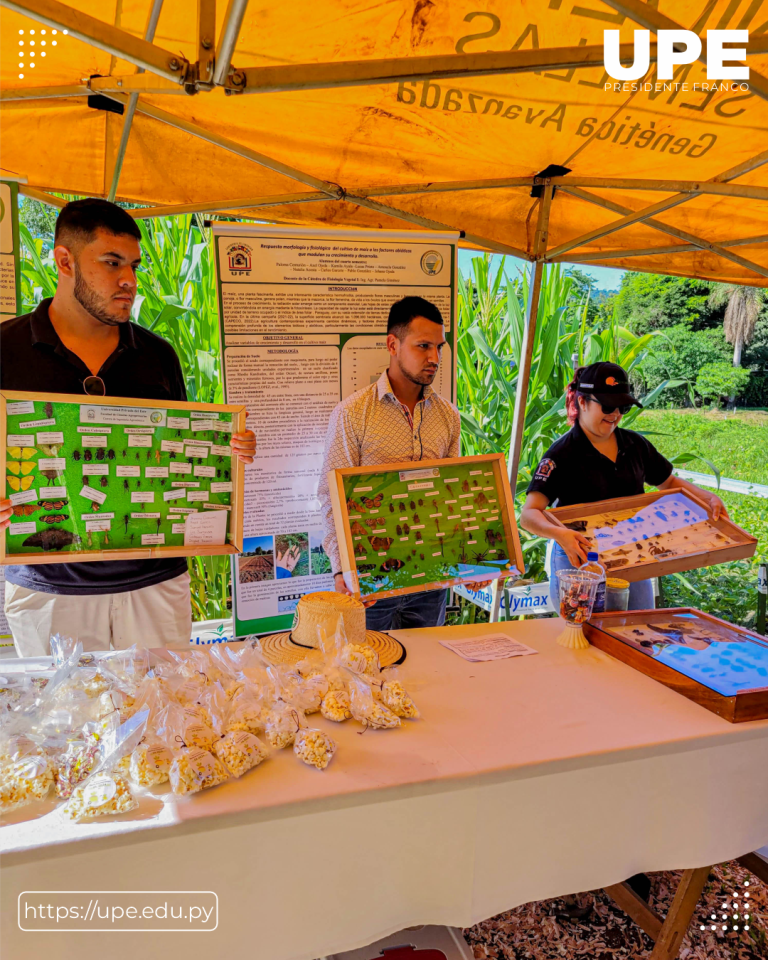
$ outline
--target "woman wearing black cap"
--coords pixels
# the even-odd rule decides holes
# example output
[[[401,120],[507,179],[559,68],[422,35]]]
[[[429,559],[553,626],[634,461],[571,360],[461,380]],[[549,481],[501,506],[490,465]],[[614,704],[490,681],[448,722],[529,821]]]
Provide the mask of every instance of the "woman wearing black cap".
[[[579,566],[586,561],[589,544],[583,534],[567,528],[547,511],[546,507],[588,503],[643,493],[646,482],[663,490],[689,490],[708,504],[715,519],[728,513],[719,497],[673,475],[671,463],[642,435],[618,427],[622,417],[633,405],[642,406],[633,396],[626,372],[618,364],[599,362],[577,370],[567,389],[566,407],[571,429],[548,449],[535,471],[521,515],[521,524],[528,531],[555,541],[550,581],[550,594],[555,609],[559,608],[557,570]],[[646,580],[630,583],[629,609],[651,609],[655,605],[651,582]]]

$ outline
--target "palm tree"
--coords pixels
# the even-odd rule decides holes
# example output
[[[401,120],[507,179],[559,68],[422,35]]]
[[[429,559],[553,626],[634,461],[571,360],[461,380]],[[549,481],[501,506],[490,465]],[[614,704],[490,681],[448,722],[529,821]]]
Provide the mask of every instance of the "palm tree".
[[[734,345],[733,366],[740,366],[743,347],[751,342],[754,335],[756,321],[765,300],[766,291],[762,288],[735,284],[715,284],[709,298],[709,304],[715,308],[726,304],[724,319],[724,332],[726,341]]]

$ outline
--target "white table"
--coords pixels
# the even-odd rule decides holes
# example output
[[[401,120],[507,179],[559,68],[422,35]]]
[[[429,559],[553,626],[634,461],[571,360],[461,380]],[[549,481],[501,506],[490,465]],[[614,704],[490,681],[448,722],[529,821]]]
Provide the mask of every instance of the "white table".
[[[243,778],[192,798],[145,797],[135,814],[99,823],[70,826],[56,812],[0,829],[2,956],[61,958],[164,958],[181,949],[186,957],[246,956],[259,960],[306,960],[358,947],[415,923],[466,926],[521,903],[614,884],[639,871],[704,867],[753,851],[768,842],[768,721],[732,725],[598,650],[570,651],[556,646],[557,619],[493,625],[539,650],[539,655],[471,665],[441,647],[437,639],[486,633],[488,625],[400,632],[409,654],[402,671],[425,717],[398,730],[360,733],[357,724],[330,725],[339,742],[339,753],[324,773],[304,767],[286,750]],[[197,935],[29,934],[16,929],[17,894],[27,890],[214,890],[220,898],[217,931]]]

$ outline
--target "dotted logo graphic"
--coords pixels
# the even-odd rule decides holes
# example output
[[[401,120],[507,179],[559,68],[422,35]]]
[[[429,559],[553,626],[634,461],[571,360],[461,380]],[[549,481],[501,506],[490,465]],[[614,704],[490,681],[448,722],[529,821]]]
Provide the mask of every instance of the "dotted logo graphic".
[[[731,929],[735,931],[743,930],[747,932],[750,928],[749,924],[750,916],[750,894],[747,889],[750,885],[750,881],[744,881],[743,885],[745,889],[740,892],[733,892],[730,898],[719,908],[719,912],[710,914],[711,925],[700,924],[700,931],[708,930],[725,932]]]
[[[18,66],[20,71],[27,69],[34,69],[38,61],[36,57],[44,58],[52,51],[46,48],[58,47],[58,37],[69,34],[67,30],[59,31],[55,29],[51,30],[42,29],[38,31],[32,29],[28,31],[18,30],[20,37],[25,38],[19,40],[19,61]],[[25,73],[21,71],[18,75],[19,79],[25,79]]]

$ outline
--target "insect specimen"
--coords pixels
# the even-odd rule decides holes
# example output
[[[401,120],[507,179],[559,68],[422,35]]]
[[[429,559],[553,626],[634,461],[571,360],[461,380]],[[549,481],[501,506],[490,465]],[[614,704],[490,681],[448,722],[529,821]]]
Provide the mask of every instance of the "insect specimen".
[[[394,504],[390,502],[389,507],[389,511],[392,513],[396,512],[395,511]]]
[[[135,534],[133,533],[132,532],[129,539],[131,544],[133,544],[135,538]]]
[[[370,518],[363,521],[366,525],[372,528],[376,527],[381,521],[377,518]]]
[[[59,499],[53,500],[43,499],[37,501],[38,505],[45,510],[59,510],[68,504],[68,499]]]
[[[109,449],[107,453],[107,456],[109,460],[114,460],[116,456],[114,449]]]
[[[224,471],[224,476],[226,480],[229,480],[230,478],[230,472],[228,469]]]
[[[29,489],[34,481],[33,476],[27,476],[21,478],[9,475],[6,479],[8,484],[13,491],[21,491]]]
[[[74,461],[79,462],[81,458],[81,453],[78,449],[74,450],[72,455]]]
[[[91,449],[86,448],[83,453],[83,460],[86,462],[91,462],[93,459],[93,455]]]
[[[158,464],[160,463],[161,459],[161,452],[158,448],[155,452],[155,457]]]
[[[373,498],[362,497],[362,501],[365,506],[369,509],[374,509],[378,508],[381,504],[383,500],[383,494],[379,493]]]
[[[43,522],[49,524],[58,523],[63,522],[69,519],[69,515],[65,514],[49,514],[38,518]]]
[[[89,486],[90,480],[90,478],[86,475],[84,475],[82,479],[83,479],[83,483],[85,486]]]
[[[469,482],[466,478],[462,484],[462,490],[465,494],[469,492]]]
[[[416,509],[415,501],[411,500],[409,506],[412,511]]]
[[[125,514],[123,518],[124,525],[126,534],[127,534],[130,516],[129,514]]]
[[[419,516],[418,514],[414,514],[413,518],[413,522],[417,524],[420,523]]]
[[[221,476],[221,469],[217,469],[216,474],[217,478],[220,478]]]
[[[374,550],[379,551],[385,551],[389,549],[393,541],[393,538],[371,536],[369,540]]]
[[[66,546],[76,542],[76,537],[68,531],[57,528],[51,528],[34,534],[26,538],[23,542],[22,546],[41,547],[44,551],[59,550]]]
[[[419,507],[423,507],[424,506],[424,502],[423,499],[419,499],[418,501],[418,505]]]
[[[122,453],[122,457],[125,458],[127,457],[127,450],[123,449]]]
[[[155,478],[153,476],[150,480],[150,485],[154,485]]]
[[[384,572],[388,572],[401,569],[405,565],[403,560],[395,558],[387,558],[381,565],[380,569]]]
[[[129,481],[127,478],[123,480],[123,485],[125,490],[128,490],[129,488]]]
[[[176,458],[176,453],[173,451],[171,451],[169,455],[169,457],[171,460],[175,460]]]
[[[409,535],[411,531],[410,527],[406,522],[403,526],[403,530],[405,535]]]
[[[365,553],[365,548],[361,543],[357,543],[355,546],[355,551],[354,549],[355,554],[360,555],[364,555]]]
[[[405,507],[404,503],[400,502],[398,505],[400,512],[405,512]]]
[[[40,508],[34,504],[21,504],[13,507],[13,514],[16,516],[25,516],[30,515],[38,510]]]
[[[481,490],[474,499],[474,502],[477,507],[482,507],[489,501],[485,494]]]
[[[402,529],[400,525],[398,524],[396,527],[396,531],[398,536],[402,536]]]
[[[40,474],[45,477],[50,481],[48,482],[55,480],[59,475],[60,471],[55,469],[49,470],[50,469],[40,470]]]
[[[53,406],[51,402],[46,402],[44,405],[44,416],[50,420],[53,416]]]
[[[376,567],[376,564],[370,564],[364,563],[357,565],[357,570],[365,573],[373,571]]]
[[[107,487],[108,485],[108,477],[103,475],[100,479],[100,484],[102,488]]]
[[[150,447],[149,449],[147,449],[146,459],[149,460],[152,458],[152,451]]]
[[[100,509],[100,504],[99,504],[94,501],[93,503],[92,501],[91,508],[92,512],[98,512]]]
[[[156,520],[156,530],[159,535],[159,533],[162,520],[159,516]]]
[[[105,452],[104,448],[100,447],[96,450],[96,461],[103,461],[105,458]]]
[[[478,551],[473,553],[473,561],[478,564],[481,564],[486,561],[487,555],[487,551]]]
[[[177,437],[181,437],[182,435],[182,431],[179,429],[176,430],[176,435]]]
[[[90,549],[91,548],[93,547],[93,542],[92,535],[91,531],[88,531],[87,536],[87,545]]]
[[[359,521],[354,521],[351,527],[351,531],[353,535],[357,536],[361,536],[365,535],[366,531],[365,529]]]
[[[421,554],[419,554],[420,560],[424,561],[425,557],[423,553]]]
[[[135,453],[135,459],[138,460],[140,459],[140,452],[138,449]]]

